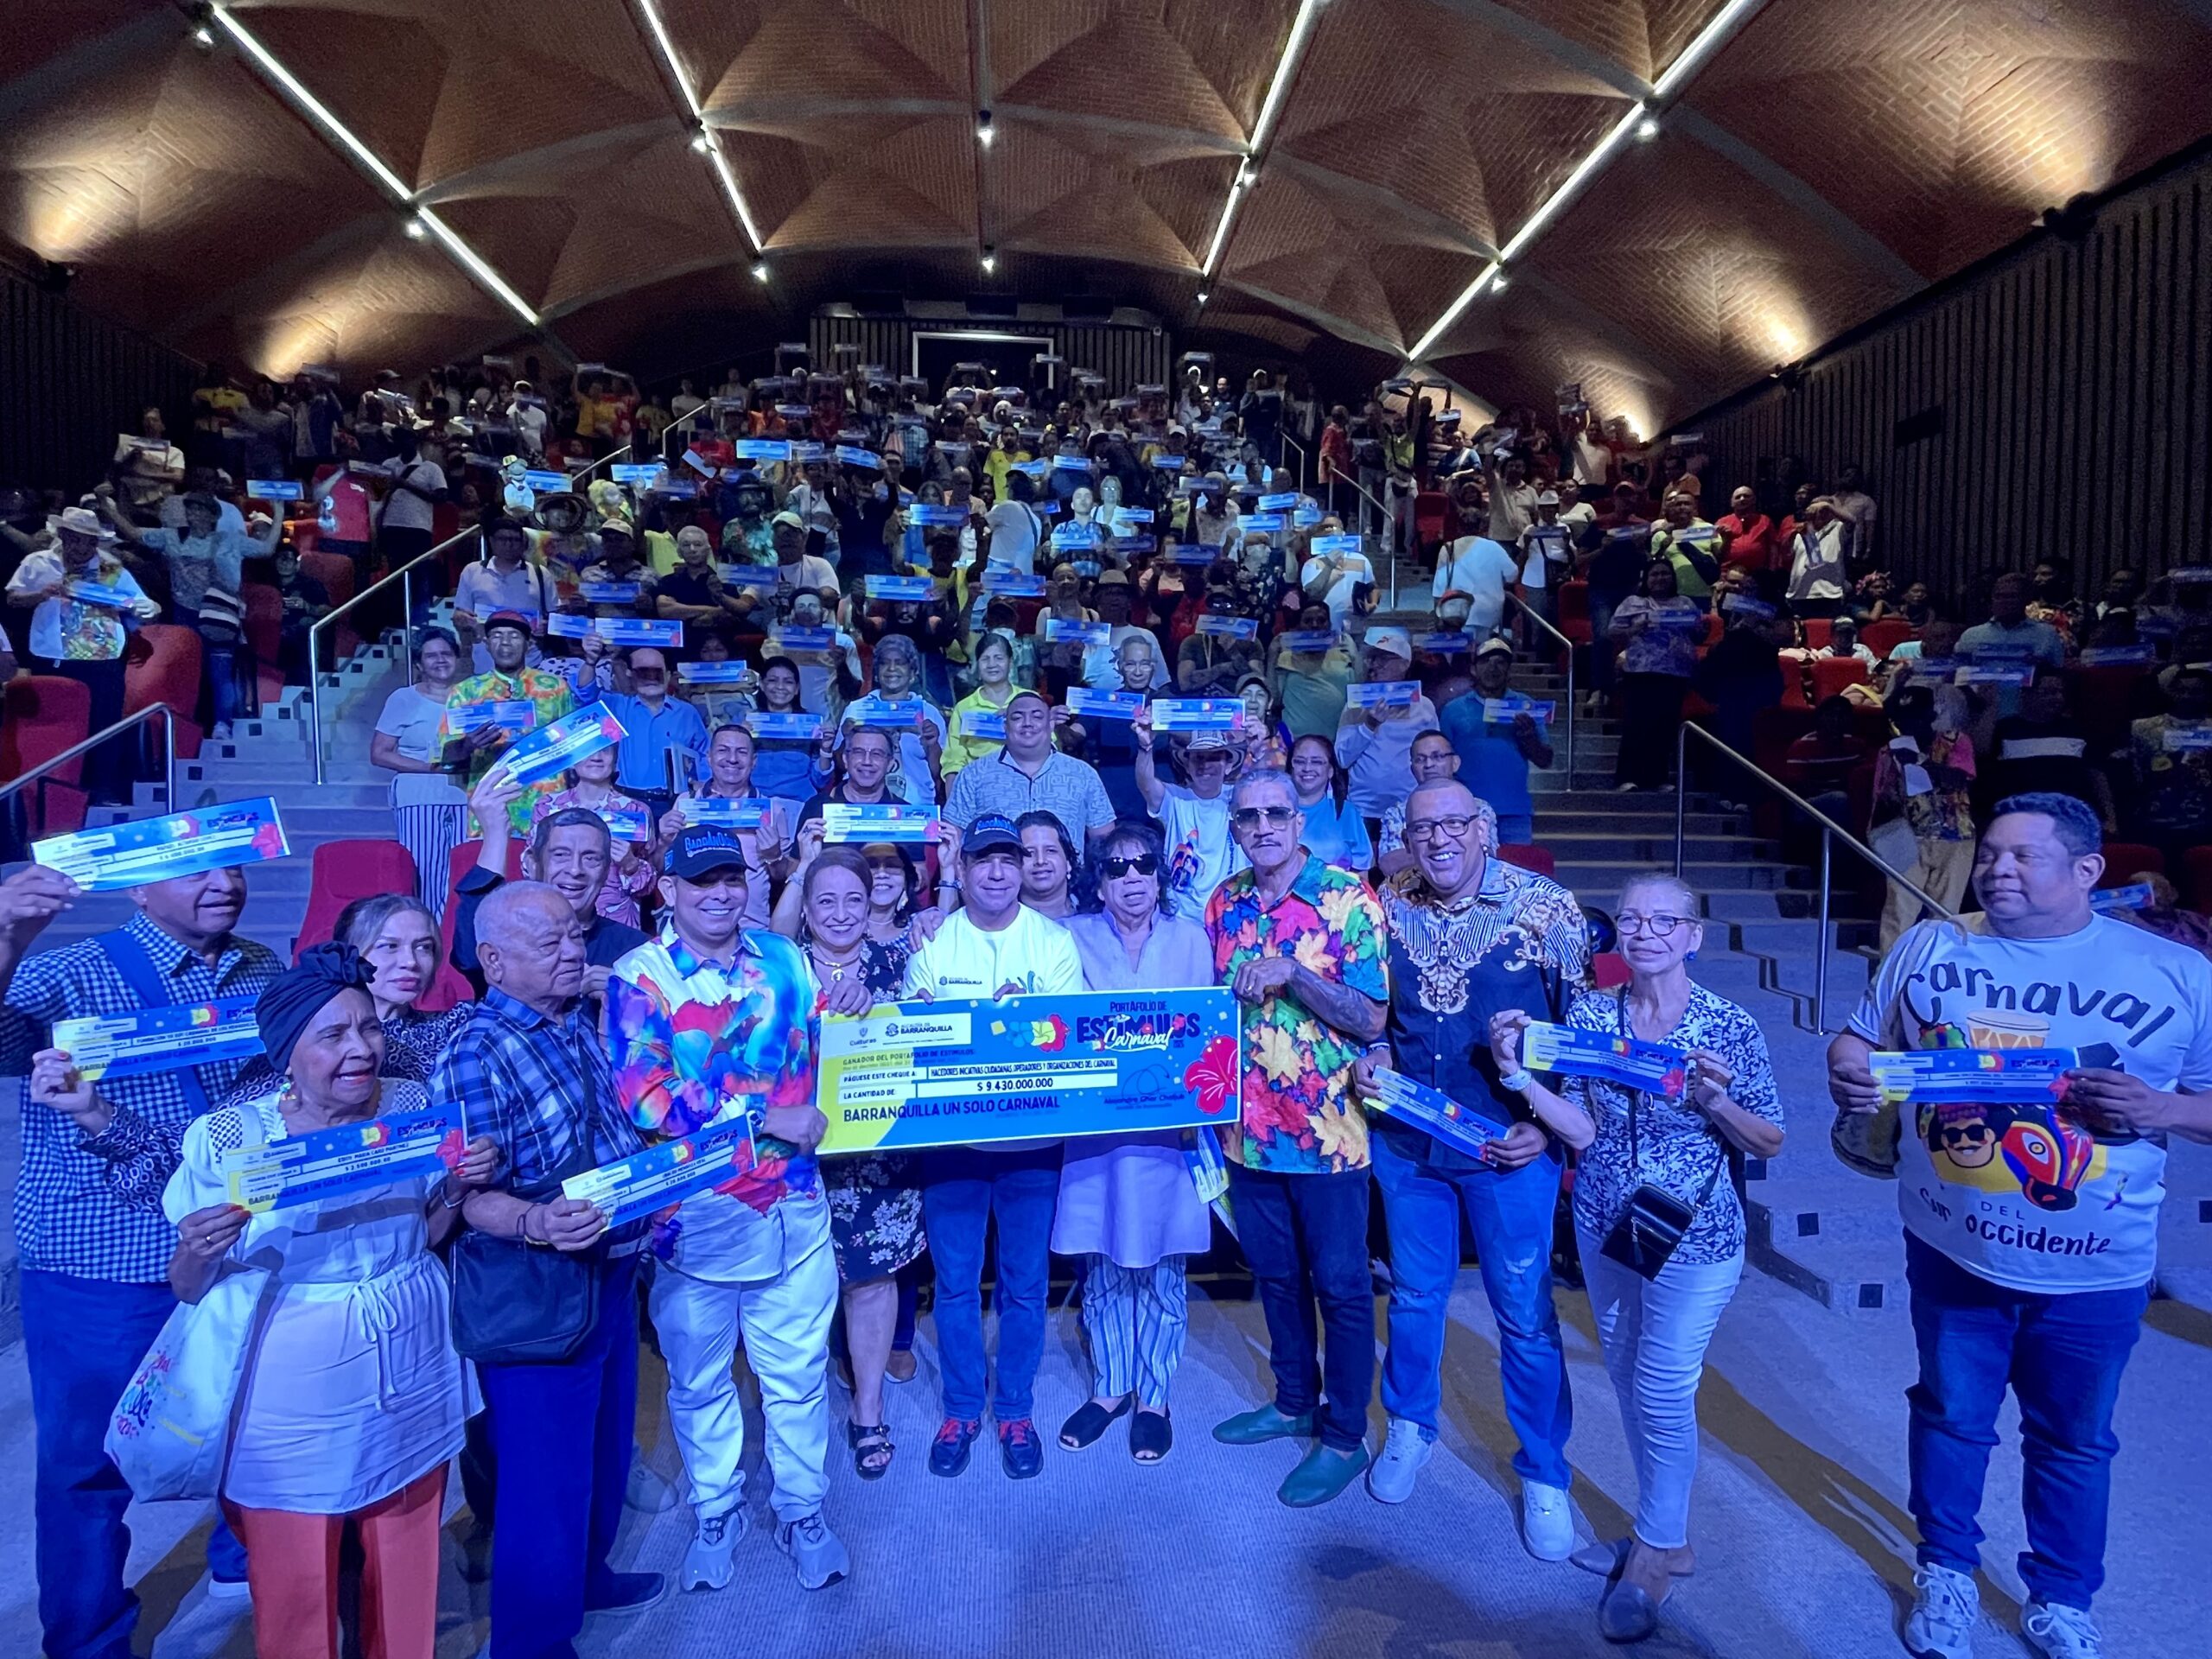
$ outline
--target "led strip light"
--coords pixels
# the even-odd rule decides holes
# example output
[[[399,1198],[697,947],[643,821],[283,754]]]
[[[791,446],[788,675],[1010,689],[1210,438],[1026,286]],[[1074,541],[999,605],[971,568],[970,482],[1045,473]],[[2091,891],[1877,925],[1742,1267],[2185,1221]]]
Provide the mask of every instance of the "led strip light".
[[[746,237],[751,251],[765,252],[764,245],[726,156],[705,117],[705,111],[691,87],[677,55],[674,45],[653,0],[637,0],[652,38],[696,124],[693,147],[706,156]]]
[[[1246,145],[1200,270],[1201,277],[1212,278],[1224,251],[1241,201],[1256,182],[1258,166],[1309,41],[1324,0],[1302,0],[1249,140]]]
[[[1766,0],[1728,0],[1639,100],[1606,134],[1411,348],[1408,361],[1422,359],[1484,290],[1504,287],[1505,266],[1527,251],[1541,233],[1559,218],[1631,136],[1657,119],[1662,108]]]
[[[257,67],[304,115],[403,207],[486,289],[506,305],[531,329],[542,326],[539,314],[429,207],[418,204],[416,194],[343,122],[315,97],[226,7],[216,4],[207,13]]]

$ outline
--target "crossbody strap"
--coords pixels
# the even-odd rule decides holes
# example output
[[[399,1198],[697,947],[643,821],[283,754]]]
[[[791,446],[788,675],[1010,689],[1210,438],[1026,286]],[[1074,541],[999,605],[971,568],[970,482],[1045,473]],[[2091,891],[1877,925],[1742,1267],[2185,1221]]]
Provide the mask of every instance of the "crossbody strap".
[[[1720,1142],[1720,1156],[1691,1206],[1700,1211],[1713,1192],[1722,1171],[1729,1166],[1732,1155],[1728,1143],[1708,1126],[1707,1133]],[[1637,1136],[1637,1109],[1644,1092],[1639,1089],[1629,1090],[1630,1102],[1628,1111],[1632,1172],[1641,1184],[1642,1180],[1640,1153]],[[1634,1035],[1625,1017],[1625,986],[1615,989],[1617,1034],[1633,1040]]]
[[[157,968],[141,942],[123,929],[97,936],[95,942],[144,1010],[171,1007],[175,1003]],[[189,1116],[195,1117],[207,1114],[212,1103],[195,1066],[183,1066],[170,1073],[184,1096]]]

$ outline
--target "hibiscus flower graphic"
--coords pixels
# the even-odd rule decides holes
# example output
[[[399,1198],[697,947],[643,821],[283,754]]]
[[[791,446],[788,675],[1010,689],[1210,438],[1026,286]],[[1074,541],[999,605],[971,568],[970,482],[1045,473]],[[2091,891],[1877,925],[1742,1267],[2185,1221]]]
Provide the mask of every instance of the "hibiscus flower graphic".
[[[1224,1110],[1237,1084],[1237,1044],[1230,1037],[1217,1037],[1209,1041],[1198,1057],[1191,1063],[1183,1074],[1183,1086],[1195,1091],[1200,1109],[1211,1116]]]
[[[1065,1049],[1068,1027],[1058,1015],[1031,1022],[1031,1041],[1033,1047],[1045,1052],[1057,1052]]]

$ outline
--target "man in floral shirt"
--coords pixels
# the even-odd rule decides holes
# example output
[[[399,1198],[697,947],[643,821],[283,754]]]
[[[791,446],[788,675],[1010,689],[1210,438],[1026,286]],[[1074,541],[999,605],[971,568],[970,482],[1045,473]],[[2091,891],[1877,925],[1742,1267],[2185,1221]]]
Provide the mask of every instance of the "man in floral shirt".
[[[806,1588],[821,1588],[849,1573],[850,1558],[820,1513],[827,1486],[826,1342],[840,1292],[826,1201],[813,1152],[826,1126],[817,1105],[812,989],[798,948],[776,933],[743,929],[747,860],[735,831],[694,826],[680,830],[664,855],[660,891],[671,913],[659,935],[621,958],[609,979],[606,1027],[617,1094],[630,1118],[653,1140],[681,1139],[745,1113],[753,1120],[753,1157],[741,1149],[734,1179],[683,1201],[662,1231],[674,1236],[652,1285],[649,1306],[668,1366],[670,1414],[691,1485],[696,1530],[682,1572],[683,1588],[723,1588],[732,1578],[734,1548],[747,1528],[741,1469],[744,1412],[732,1368],[741,1338],[760,1389],[779,1546],[792,1556]]]
[[[1232,1205],[1268,1320],[1276,1399],[1217,1426],[1216,1439],[1235,1445],[1318,1435],[1318,1440],[1278,1492],[1285,1503],[1306,1507],[1332,1499],[1368,1465],[1364,1421],[1373,1383],[1373,1301],[1367,1250],[1370,1154],[1365,1116],[1350,1091],[1354,1062],[1385,1030],[1387,995],[1382,909],[1363,881],[1309,855],[1300,842],[1304,823],[1294,785],[1285,772],[1262,770],[1240,779],[1231,801],[1230,829],[1251,867],[1222,881],[1206,908],[1217,972],[1243,1004],[1243,1123],[1231,1174]],[[1325,1378],[1313,1335],[1312,1304],[1318,1300],[1327,1337]]]
[[[558,671],[525,667],[525,658],[533,639],[531,620],[518,612],[500,610],[489,617],[484,626],[484,640],[493,663],[492,671],[461,679],[448,695],[442,738],[453,753],[466,756],[472,790],[518,734],[505,728],[486,725],[463,733],[454,717],[461,711],[498,702],[525,701],[534,705],[534,730],[573,711],[575,704],[568,680]],[[528,836],[536,819],[535,803],[559,788],[558,780],[549,779],[527,786],[507,807],[512,834]]]

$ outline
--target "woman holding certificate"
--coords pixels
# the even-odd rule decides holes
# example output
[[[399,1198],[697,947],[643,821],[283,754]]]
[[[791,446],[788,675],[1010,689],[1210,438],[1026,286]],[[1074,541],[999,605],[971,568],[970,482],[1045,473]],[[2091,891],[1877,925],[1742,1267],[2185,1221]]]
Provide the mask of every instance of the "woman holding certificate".
[[[1622,894],[1615,924],[1631,979],[1618,991],[1581,993],[1569,1007],[1564,1027],[1534,1027],[1547,1039],[1542,1064],[1559,1088],[1538,1080],[1523,1057],[1535,1045],[1527,1013],[1507,1009],[1492,1017],[1490,1044],[1503,1089],[1523,1095],[1540,1123],[1581,1153],[1573,1193],[1574,1223],[1593,1314],[1637,1471],[1639,1495],[1630,1537],[1578,1552],[1575,1564],[1609,1577],[1598,1621],[1606,1640],[1630,1643],[1652,1635],[1673,1580],[1694,1571],[1687,1516],[1699,1441],[1694,1402],[1707,1342],[1742,1274],[1746,1230],[1729,1166],[1742,1155],[1771,1159],[1783,1147],[1782,1116],[1764,1034],[1749,1012],[1692,982],[1687,966],[1703,941],[1700,899],[1675,877],[1657,874],[1632,880]],[[1651,1084],[1623,1082],[1623,1060],[1612,1053],[1621,1038],[1642,1046],[1624,1058],[1663,1068]]]
[[[281,1193],[258,1214],[233,1203],[226,1153],[426,1109],[422,1085],[381,1077],[385,1044],[366,963],[346,944],[317,944],[258,998],[256,1018],[270,1064],[283,1078],[258,1097],[194,1120],[163,1203],[179,1233],[168,1278],[179,1299],[235,1332],[242,1358],[219,1491],[226,1517],[248,1549],[257,1652],[265,1659],[336,1659],[339,1535],[355,1522],[366,1558],[361,1585],[361,1644],[369,1659],[429,1659],[435,1639],[441,1512],[448,1462],[461,1448],[464,1421],[480,1407],[472,1374],[454,1351],[448,1323],[449,1285],[431,1248],[454,1227],[464,1194],[490,1178],[496,1155],[488,1139],[474,1141],[454,1167],[297,1202]]]
[[[1129,1429],[1130,1452],[1139,1463],[1154,1464],[1166,1457],[1173,1440],[1167,1394],[1187,1335],[1185,1259],[1208,1248],[1210,1213],[1195,1185],[1183,1131],[1077,1138],[1067,1142],[1051,1245],[1053,1253],[1085,1258],[1082,1313],[1096,1377],[1094,1394],[1062,1427],[1059,1444],[1071,1451],[1087,1448],[1135,1406]],[[1092,874],[1097,905],[1066,923],[1082,963],[1085,990],[1096,992],[1206,987],[1217,982],[1205,929],[1167,909],[1167,861],[1159,830],[1142,821],[1122,821],[1096,842]]]
[[[852,1376],[853,1415],[846,1432],[858,1475],[872,1481],[887,1472],[895,1452],[883,1405],[883,1385],[899,1317],[898,1273],[921,1255],[925,1243],[921,1194],[912,1159],[893,1154],[829,1157],[822,1161]],[[895,1001],[901,995],[908,952],[904,943],[879,940],[870,931],[879,877],[873,857],[853,847],[835,844],[815,851],[803,875],[799,935],[817,1015],[864,1014],[878,1001]]]

